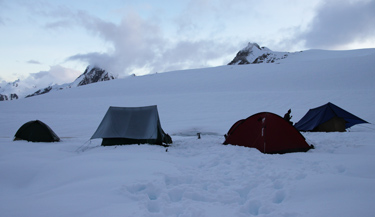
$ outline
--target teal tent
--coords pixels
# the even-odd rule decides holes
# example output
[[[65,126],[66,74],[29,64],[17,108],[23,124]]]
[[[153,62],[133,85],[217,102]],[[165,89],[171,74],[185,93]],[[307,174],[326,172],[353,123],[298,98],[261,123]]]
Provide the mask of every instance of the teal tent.
[[[142,144],[146,143],[151,144],[156,144],[160,145],[173,143],[171,137],[163,131],[160,122],[156,104],[152,106],[140,107],[110,107],[106,113],[103,119],[95,132],[90,139],[102,138],[102,146],[128,144]]]

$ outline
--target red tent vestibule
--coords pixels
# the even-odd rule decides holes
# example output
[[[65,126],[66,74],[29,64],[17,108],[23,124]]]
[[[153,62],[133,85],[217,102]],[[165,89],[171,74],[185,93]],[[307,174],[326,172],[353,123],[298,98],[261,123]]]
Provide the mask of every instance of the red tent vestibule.
[[[226,138],[224,144],[229,144],[255,148],[264,153],[274,154],[275,153],[305,152],[312,148],[312,146],[308,145],[301,133],[281,117],[275,114],[267,112],[263,112],[252,115],[246,119],[237,121],[230,129],[226,135]]]

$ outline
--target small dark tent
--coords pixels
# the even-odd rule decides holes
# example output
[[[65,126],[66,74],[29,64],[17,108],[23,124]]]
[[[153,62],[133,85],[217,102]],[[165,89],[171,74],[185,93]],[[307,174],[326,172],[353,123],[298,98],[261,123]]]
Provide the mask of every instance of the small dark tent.
[[[326,104],[316,108],[311,109],[294,125],[297,130],[304,131],[327,132],[345,132],[346,129],[354,125],[364,123],[368,123],[367,121],[363,120],[356,116],[333,104],[329,102]]]
[[[253,115],[245,119],[237,121],[230,129],[226,135],[226,138],[224,144],[229,144],[255,148],[264,153],[274,154],[275,153],[304,152],[308,151],[311,147],[306,142],[304,137],[289,123],[279,116],[275,114],[267,112],[262,112]]]
[[[163,143],[168,144],[172,143],[171,137],[163,131],[160,122],[157,107],[155,104],[154,106],[138,107],[110,107],[101,122],[96,131],[92,136],[91,139],[102,138],[102,145],[105,146],[127,144],[143,144],[145,143],[163,145]]]
[[[37,120],[33,121],[30,121],[22,125],[18,130],[15,135],[14,141],[15,140],[25,140],[33,142],[56,142],[60,141],[60,139],[50,127],[41,121]]]

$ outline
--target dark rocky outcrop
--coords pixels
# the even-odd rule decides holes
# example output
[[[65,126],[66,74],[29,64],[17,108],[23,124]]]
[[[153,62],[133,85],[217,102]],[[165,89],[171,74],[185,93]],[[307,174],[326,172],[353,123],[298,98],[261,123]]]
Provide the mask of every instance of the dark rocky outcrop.
[[[275,63],[282,59],[284,59],[288,56],[287,52],[275,52],[271,50],[266,47],[261,47],[256,43],[248,43],[248,45],[237,53],[237,54],[234,58],[228,65],[237,65],[250,64],[271,63]]]
[[[25,98],[26,98],[30,97],[44,94],[50,92],[52,90],[52,86],[50,86],[43,89],[40,89],[32,94],[27,95]]]
[[[94,67],[88,66],[82,75],[81,75],[72,83],[75,84],[77,85],[75,86],[81,86],[93,83],[104,81],[112,80],[116,78],[116,77],[103,69],[98,67]]]

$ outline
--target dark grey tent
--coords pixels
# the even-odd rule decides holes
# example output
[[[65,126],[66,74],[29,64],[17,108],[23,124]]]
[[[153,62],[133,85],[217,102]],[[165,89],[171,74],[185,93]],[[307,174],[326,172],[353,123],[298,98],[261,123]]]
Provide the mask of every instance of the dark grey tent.
[[[163,145],[172,143],[171,137],[163,131],[160,122],[157,107],[155,104],[154,106],[138,107],[110,107],[101,122],[96,131],[90,139],[103,138],[102,144],[103,146],[127,144],[143,144],[145,143]]]
[[[60,141],[60,139],[50,127],[41,121],[37,120],[33,120],[35,121],[30,121],[22,125],[18,130],[15,135],[14,141],[15,140],[25,140],[33,142],[56,142]]]
[[[354,125],[364,123],[368,123],[368,122],[329,102],[329,103],[313,109],[311,109],[293,126],[297,129],[301,131],[329,132],[344,132],[348,128]]]

